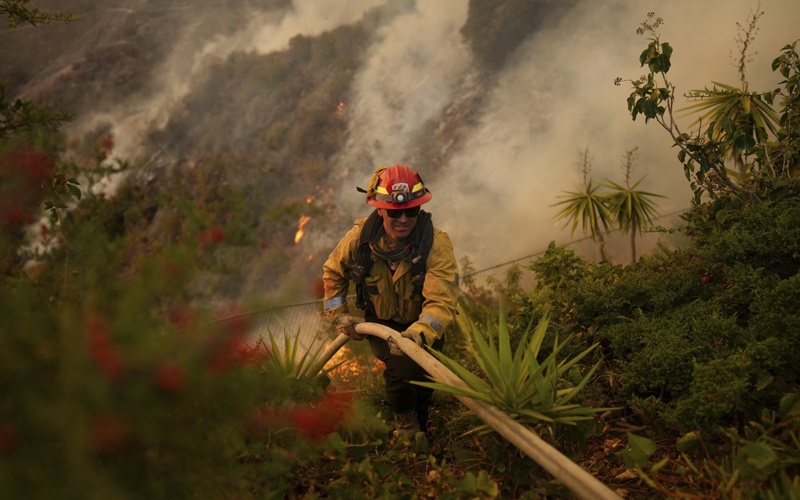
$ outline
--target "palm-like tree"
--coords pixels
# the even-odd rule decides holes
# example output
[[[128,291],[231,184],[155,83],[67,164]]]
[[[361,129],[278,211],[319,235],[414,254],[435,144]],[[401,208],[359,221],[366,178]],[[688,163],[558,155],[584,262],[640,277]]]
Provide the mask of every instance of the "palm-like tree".
[[[652,225],[652,220],[657,214],[653,198],[664,196],[644,191],[636,191],[637,186],[642,182],[643,178],[632,185],[630,183],[631,172],[635,158],[637,147],[626,152],[624,168],[625,168],[625,186],[607,180],[603,185],[613,191],[605,196],[607,207],[616,224],[619,229],[630,236],[631,254],[631,264],[635,263],[637,259],[635,240],[637,233],[641,234],[644,225]]]
[[[702,113],[692,125],[707,124],[706,130],[701,132],[706,135],[707,139],[722,144],[728,156],[734,163],[738,170],[738,174],[745,180],[745,164],[743,156],[748,149],[768,139],[768,132],[777,135],[779,128],[780,117],[771,106],[771,98],[766,94],[749,92],[746,76],[746,65],[750,58],[748,51],[758,31],[757,25],[758,19],[764,14],[759,5],[756,10],[750,17],[746,27],[740,26],[737,41],[740,50],[738,64],[738,70],[741,84],[740,88],[714,81],[713,89],[694,90],[687,96],[693,103],[683,109],[693,113]]]
[[[767,140],[768,132],[776,135],[779,128],[779,116],[761,94],[748,92],[745,81],[741,89],[714,81],[713,89],[694,90],[688,97],[696,102],[682,109],[701,114],[693,125],[707,123],[707,128],[704,133],[708,139],[724,145],[730,159],[734,162],[741,176],[745,173],[743,154],[757,143]]]
[[[592,181],[588,177],[590,166],[589,152],[588,147],[581,155],[581,164],[584,181],[584,190],[580,192],[566,192],[558,198],[565,198],[552,206],[564,205],[562,209],[556,214],[555,219],[569,219],[564,227],[572,221],[571,237],[575,232],[579,223],[585,235],[587,231],[591,234],[598,251],[600,262],[607,262],[604,247],[605,243],[600,226],[607,231],[610,221],[610,217],[606,197],[596,192],[599,186],[593,186]]]

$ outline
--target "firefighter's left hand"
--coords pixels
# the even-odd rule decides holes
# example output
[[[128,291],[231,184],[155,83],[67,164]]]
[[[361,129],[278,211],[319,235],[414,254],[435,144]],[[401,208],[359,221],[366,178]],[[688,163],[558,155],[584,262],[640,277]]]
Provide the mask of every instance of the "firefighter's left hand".
[[[415,332],[413,331],[407,330],[400,333],[401,337],[407,338],[415,342],[418,346],[422,347],[424,344],[424,336],[420,333]],[[405,355],[393,337],[390,336],[387,340],[389,346],[390,354],[396,356],[401,356]]]
[[[410,330],[406,330],[401,333],[401,336],[409,339],[414,341],[418,346],[422,347],[424,344],[424,338],[421,333]]]

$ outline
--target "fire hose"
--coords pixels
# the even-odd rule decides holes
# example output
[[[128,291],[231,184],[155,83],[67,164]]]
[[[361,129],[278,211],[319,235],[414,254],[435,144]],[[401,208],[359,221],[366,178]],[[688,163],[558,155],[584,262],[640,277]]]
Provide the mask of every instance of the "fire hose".
[[[465,396],[455,395],[457,399],[499,434],[536,462],[581,498],[621,500],[615,492],[539,437],[534,431],[514,420],[495,406]],[[390,328],[376,323],[365,322],[355,325],[356,333],[376,336],[385,340],[392,336],[400,349],[430,374],[436,381],[457,387],[469,389],[467,385],[443,364],[412,340],[402,337],[400,333]],[[320,356],[318,368],[314,373],[322,369],[338,350],[348,342],[349,338],[343,334],[339,334]]]

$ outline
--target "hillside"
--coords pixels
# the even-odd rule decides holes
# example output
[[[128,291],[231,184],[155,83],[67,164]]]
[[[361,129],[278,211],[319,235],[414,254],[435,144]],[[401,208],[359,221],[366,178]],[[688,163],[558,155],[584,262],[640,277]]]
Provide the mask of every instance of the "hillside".
[[[308,298],[308,286],[335,240],[365,208],[354,187],[365,183],[375,165],[401,162],[416,166],[436,194],[430,206],[437,222],[453,237],[459,259],[468,256],[479,269],[544,250],[550,240],[569,241],[570,233],[553,221],[555,196],[581,182],[576,166],[579,150],[591,149],[596,177],[618,178],[622,153],[641,145],[636,172],[665,197],[659,212],[672,214],[688,206],[690,192],[667,144],[624,116],[624,95],[611,96],[613,77],[628,69],[619,64],[635,40],[632,32],[644,13],[631,7],[611,6],[589,9],[585,2],[471,0],[444,2],[358,0],[340,8],[312,1],[210,2],[200,6],[181,0],[94,3],[76,0],[65,2],[41,2],[40,7],[71,11],[81,18],[75,23],[0,29],[0,40],[13,49],[0,52],[0,65],[13,93],[50,108],[62,106],[75,116],[67,134],[82,144],[72,156],[89,156],[104,136],[113,138],[113,157],[129,163],[127,194],[153,224],[127,223],[142,247],[164,245],[178,237],[164,230],[163,198],[178,195],[214,204],[233,234],[245,227],[255,235],[255,241],[226,240],[225,258],[243,273],[227,277],[212,273],[218,292],[232,299],[256,293],[280,294],[287,274],[299,278],[292,284],[294,298]],[[758,40],[782,37],[779,6],[772,6],[770,30]],[[294,242],[301,220],[306,220],[302,245]],[[654,235],[641,243],[645,251],[659,240]],[[119,179],[96,189],[113,192]],[[613,260],[626,262],[624,245]],[[659,223],[666,226],[680,224],[674,217]],[[630,37],[614,27],[630,25]],[[693,30],[684,18],[681,29]],[[738,22],[744,12],[730,13]]]
[[[200,12],[184,1],[105,4],[101,9],[89,2],[59,3],[58,8],[79,15],[78,22],[0,32],[1,37],[26,50],[4,52],[0,64],[7,69],[12,90],[51,110],[62,106],[76,118],[70,130],[86,143],[96,142],[108,134],[114,138],[116,155],[132,165],[127,189],[155,224],[137,227],[147,245],[168,244],[171,238],[161,226],[157,200],[171,193],[201,198],[230,184],[245,204],[240,214],[243,224],[263,238],[263,245],[234,249],[236,264],[253,263],[245,273],[252,282],[241,283],[238,275],[217,290],[227,296],[274,289],[283,283],[283,275],[302,270],[306,281],[312,280],[307,259],[319,266],[331,239],[315,241],[315,247],[296,257],[294,238],[301,212],[314,212],[308,229],[312,234],[326,225],[337,231],[347,226],[350,216],[333,212],[342,194],[335,186],[355,190],[341,181],[342,168],[331,168],[348,158],[350,108],[357,73],[365,64],[370,46],[394,19],[414,12],[414,2],[396,2],[371,8],[350,22],[309,37],[301,34],[290,37],[286,46],[275,50],[224,49],[218,57],[208,40],[236,44],[237,29],[257,19],[287,19],[296,13],[288,2],[254,3],[245,1],[205,5]],[[424,165],[426,178],[435,180],[478,118],[498,69],[529,32],[564,9],[540,2],[509,13],[474,1],[462,31],[481,62],[452,84],[452,98],[407,138],[413,147],[396,160]],[[367,178],[376,160],[361,154],[357,178]],[[264,260],[284,262],[282,269],[259,272]],[[280,257],[263,255],[264,245]],[[191,81],[181,80],[182,73],[191,74]],[[201,51],[195,44],[207,42]]]

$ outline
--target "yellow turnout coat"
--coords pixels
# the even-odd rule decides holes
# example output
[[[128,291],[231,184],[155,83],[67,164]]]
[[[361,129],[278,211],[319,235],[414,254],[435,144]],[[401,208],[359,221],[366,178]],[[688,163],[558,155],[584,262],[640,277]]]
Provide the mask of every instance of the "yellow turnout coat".
[[[410,325],[407,330],[423,333],[427,343],[431,344],[442,335],[455,319],[459,293],[458,268],[451,241],[448,234],[434,227],[433,243],[426,262],[426,273],[421,295],[415,297],[410,261],[402,260],[395,271],[391,270],[387,262],[372,253],[373,262],[366,283],[377,318]],[[324,308],[330,321],[342,314],[348,314],[347,296],[353,267],[357,265],[357,254],[361,230],[367,218],[362,218],[355,221],[353,226],[340,241],[323,266]],[[377,244],[384,250],[388,250],[385,234]]]

